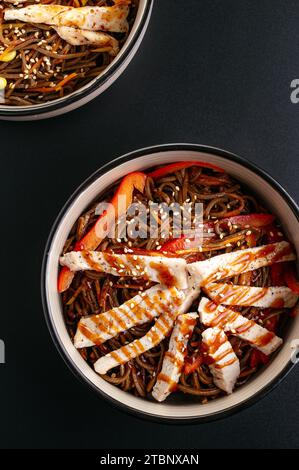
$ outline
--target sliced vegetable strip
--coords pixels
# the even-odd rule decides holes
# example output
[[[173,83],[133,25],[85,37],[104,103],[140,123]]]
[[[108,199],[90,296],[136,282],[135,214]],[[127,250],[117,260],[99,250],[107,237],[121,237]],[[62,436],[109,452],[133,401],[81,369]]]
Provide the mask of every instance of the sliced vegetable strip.
[[[161,178],[171,173],[174,173],[183,169],[189,168],[195,166],[197,166],[205,168],[209,168],[215,171],[223,173],[224,171],[223,169],[213,164],[207,162],[193,161],[186,161],[184,162],[179,162],[170,164],[157,169],[149,173],[148,172],[148,176],[154,179],[159,178]]]

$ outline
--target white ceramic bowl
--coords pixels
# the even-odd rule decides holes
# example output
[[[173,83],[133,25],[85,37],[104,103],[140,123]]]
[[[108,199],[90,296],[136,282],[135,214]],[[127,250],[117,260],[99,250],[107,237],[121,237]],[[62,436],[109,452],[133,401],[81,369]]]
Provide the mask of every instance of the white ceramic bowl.
[[[10,106],[0,105],[0,119],[5,120],[21,121],[45,119],[66,113],[75,109],[87,103],[105,91],[121,74],[127,67],[137,51],[141,43],[149,22],[152,10],[154,0],[139,0],[139,5],[135,21],[127,40],[119,53],[107,68],[99,75],[83,87],[64,97],[38,105],[26,106]]]
[[[85,362],[73,345],[64,322],[60,297],[56,289],[60,253],[71,228],[76,220],[89,204],[109,186],[128,173],[169,162],[197,160],[210,162],[219,166],[245,184],[279,217],[289,238],[299,253],[299,211],[296,204],[279,184],[263,171],[237,156],[222,150],[204,146],[188,144],[172,144],[138,150],[125,155],[102,167],[82,184],[68,201],[60,213],[54,225],[46,248],[42,273],[42,288],[44,308],[48,325],[55,343],[62,356],[75,374],[88,384],[97,392],[115,404],[127,410],[155,419],[178,422],[190,422],[198,420],[209,420],[237,410],[255,401],[280,382],[293,365],[290,359],[292,354],[291,343],[299,337],[299,317],[293,319],[287,330],[282,348],[271,360],[270,364],[258,373],[246,384],[235,391],[232,395],[221,397],[202,406],[195,400],[172,397],[164,403],[159,403],[131,395],[106,382]]]

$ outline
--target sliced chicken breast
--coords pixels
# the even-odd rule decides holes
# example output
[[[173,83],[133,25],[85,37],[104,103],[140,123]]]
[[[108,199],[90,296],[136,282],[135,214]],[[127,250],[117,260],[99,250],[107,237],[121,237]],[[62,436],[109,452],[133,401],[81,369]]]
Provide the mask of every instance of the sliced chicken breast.
[[[4,21],[18,20],[26,22],[35,23],[42,23],[50,25],[58,24],[56,18],[63,13],[74,8],[71,7],[60,5],[32,5],[22,8],[15,9],[11,8],[4,10]]]
[[[191,263],[187,266],[189,273],[193,276],[200,286],[242,273],[250,271],[276,263],[295,260],[296,256],[290,243],[284,241],[259,247],[240,250],[216,256],[204,261]]]
[[[240,366],[239,361],[226,335],[223,330],[216,328],[209,328],[202,333],[203,346],[206,350],[206,353],[209,357],[210,361],[214,361],[208,366],[213,376],[215,385],[229,394],[231,394],[237,379],[240,374]]]
[[[117,40],[111,36],[105,33],[85,30],[64,26],[54,27],[53,28],[61,38],[70,44],[76,46],[84,45],[88,45],[111,49],[109,53],[110,55],[115,56],[119,51],[119,44]]]
[[[77,331],[74,340],[74,344],[76,348],[82,348],[101,344],[122,332],[128,330],[134,326],[143,324],[153,319],[163,313],[165,309],[175,312],[185,299],[185,294],[174,287],[169,289],[160,285],[157,285],[134,297],[120,306],[103,313],[81,318],[78,324]]]
[[[255,287],[222,283],[211,283],[206,285],[204,289],[208,295],[215,303],[227,305],[250,306],[265,308],[290,308],[294,306],[298,300],[298,295],[292,292],[292,290],[287,287]]]
[[[152,394],[155,399],[160,402],[164,401],[168,396],[175,389],[180,377],[187,351],[187,343],[192,333],[198,317],[198,313],[186,313],[178,316],[170,339],[169,348],[164,357],[161,372],[158,374],[157,381],[153,389]]]
[[[115,5],[110,7],[88,6],[76,8],[58,5],[41,5],[31,5],[23,8],[15,9],[4,9],[4,18],[6,21],[13,20],[19,20],[32,23],[42,23],[50,25],[71,27],[95,31],[128,32],[128,25],[127,18],[130,8],[126,5]]]
[[[272,353],[282,345],[282,339],[277,336],[252,320],[249,320],[237,312],[230,309],[222,305],[218,305],[206,298],[202,298],[198,309],[201,322],[207,326],[220,328],[227,332],[229,332],[247,342],[253,347],[268,355]]]
[[[188,278],[186,268],[187,265],[185,259],[177,258],[144,256],[129,254],[115,254],[103,252],[91,251],[73,251],[66,254],[60,258],[60,263],[68,268],[72,271],[89,270],[93,270],[101,272],[105,272],[117,276],[130,276],[141,277],[145,279],[160,283],[169,287],[174,286],[181,289],[186,289],[188,286]]]
[[[95,370],[100,374],[104,374],[111,369],[127,362],[137,357],[156,346],[169,334],[172,329],[177,316],[188,311],[192,303],[198,294],[197,290],[192,288],[187,290],[184,292],[185,296],[183,303],[175,309],[167,307],[165,307],[163,314],[159,317],[152,328],[148,331],[146,335],[141,338],[136,340],[131,343],[120,348],[98,359],[94,365]]]

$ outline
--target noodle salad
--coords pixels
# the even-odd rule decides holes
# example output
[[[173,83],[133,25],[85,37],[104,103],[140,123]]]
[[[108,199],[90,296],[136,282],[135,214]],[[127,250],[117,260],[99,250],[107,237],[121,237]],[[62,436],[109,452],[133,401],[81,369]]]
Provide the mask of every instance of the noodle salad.
[[[0,5],[0,104],[15,106],[23,106],[39,104],[61,98],[84,86],[104,71],[117,55],[127,38],[135,18],[138,6],[138,0],[26,0],[3,0]]]

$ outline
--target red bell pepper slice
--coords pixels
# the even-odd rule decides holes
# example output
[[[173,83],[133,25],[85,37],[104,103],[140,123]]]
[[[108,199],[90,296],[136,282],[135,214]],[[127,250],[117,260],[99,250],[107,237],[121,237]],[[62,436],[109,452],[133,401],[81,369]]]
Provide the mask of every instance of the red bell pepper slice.
[[[74,276],[74,273],[71,271],[65,265],[60,271],[58,277],[57,288],[59,293],[61,293],[68,289],[71,284],[72,281]]]
[[[123,214],[118,211],[118,205],[119,197],[125,197],[125,205],[120,209],[125,212],[132,202],[134,189],[136,189],[143,193],[147,176],[143,173],[139,172],[134,172],[124,177],[111,201],[111,206],[104,213],[100,215],[98,219],[89,231],[74,247],[74,251],[88,250],[92,250],[96,249],[103,239],[100,235],[112,226],[115,221],[115,218]],[[66,267],[63,267],[59,274],[58,281],[58,290],[60,293],[66,290],[70,285],[75,274]]]
[[[207,162],[193,161],[187,161],[183,162],[180,162],[172,163],[168,165],[162,167],[149,173],[148,172],[148,176],[155,179],[156,178],[160,178],[170,173],[173,173],[177,171],[195,166],[212,169],[212,170],[224,173],[223,169],[213,164]]]
[[[245,235],[245,237],[248,247],[251,248],[256,247],[257,243],[257,239],[258,239],[257,233],[252,232],[247,235]]]
[[[246,226],[251,227],[259,228],[267,226],[272,223],[275,219],[275,216],[271,214],[259,213],[252,213],[254,214],[243,215],[239,215],[226,218],[220,220],[221,223],[225,223],[223,222],[229,223],[233,225],[237,225],[246,228]]]
[[[285,285],[284,276],[284,271],[285,267],[284,264],[286,263],[276,263],[270,266],[271,285],[275,286],[276,287],[283,286]]]
[[[268,363],[269,361],[269,357],[260,351],[256,350],[252,350],[252,352],[250,360],[250,367],[254,368],[258,366],[263,364],[264,365]]]
[[[201,176],[200,174],[196,180],[196,183],[203,185],[214,186],[219,186],[229,182],[229,178],[228,175],[211,176],[209,175],[201,174]]]
[[[184,373],[187,375],[193,373],[203,362],[203,356],[200,352],[199,354],[188,357],[185,360],[184,369]]]
[[[197,248],[199,245],[198,238],[191,238],[187,235],[183,235],[177,238],[171,239],[164,243],[161,248],[161,252],[174,252],[188,250],[193,248]],[[214,228],[214,222],[204,222],[202,228],[202,233],[210,236],[206,239],[208,240],[215,237],[215,233],[212,232]]]
[[[100,216],[94,225],[90,230],[75,246],[75,251],[88,250],[94,250],[101,243],[102,239],[98,234],[101,233],[107,224],[111,224],[112,220],[114,223],[114,217],[118,217],[124,214],[118,212],[118,205],[119,197],[125,197],[126,206],[121,208],[121,211],[126,210],[132,202],[134,189],[136,189],[143,193],[147,176],[143,173],[139,172],[134,172],[124,177],[119,186],[116,193],[110,203],[113,207],[111,207],[111,211],[107,210]]]
[[[299,282],[296,276],[295,268],[293,265],[289,264],[288,264],[284,272],[284,279],[287,285],[295,294],[299,295]]]

